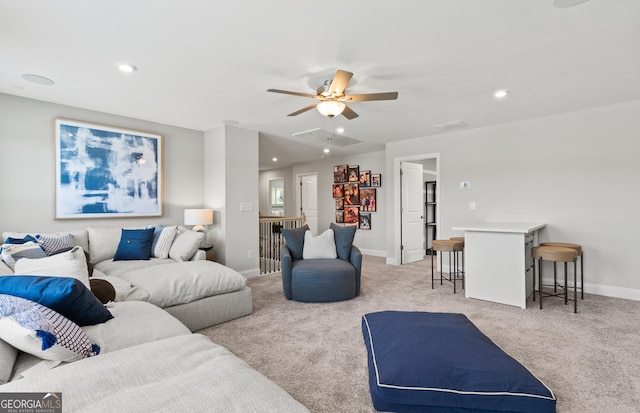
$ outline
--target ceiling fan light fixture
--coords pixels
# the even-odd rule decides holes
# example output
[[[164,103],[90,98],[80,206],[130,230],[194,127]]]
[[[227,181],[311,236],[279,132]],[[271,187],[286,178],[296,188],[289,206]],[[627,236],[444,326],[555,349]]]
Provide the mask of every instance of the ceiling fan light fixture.
[[[344,110],[346,106],[344,103],[334,100],[326,100],[317,104],[317,108],[320,113],[325,116],[330,118],[341,114]]]

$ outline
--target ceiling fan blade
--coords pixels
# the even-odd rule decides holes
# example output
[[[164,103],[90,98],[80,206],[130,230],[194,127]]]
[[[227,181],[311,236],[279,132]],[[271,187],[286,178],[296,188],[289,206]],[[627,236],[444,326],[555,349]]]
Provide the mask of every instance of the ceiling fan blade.
[[[311,98],[318,99],[323,99],[323,97],[306,93],[295,92],[276,89],[269,89],[266,91],[270,92],[298,96]]]
[[[289,115],[286,116],[296,116],[300,114],[310,110],[316,107],[316,104],[312,104],[314,105],[310,105],[304,108],[289,114]]]
[[[351,120],[358,117],[359,115],[350,108],[347,105],[341,114],[349,120]]]
[[[398,92],[387,92],[385,93],[359,94],[343,96],[338,99],[340,101],[352,102],[361,101],[392,100],[398,99]]]
[[[336,95],[338,96],[343,94],[349,82],[353,75],[353,73],[341,70],[337,70],[329,88],[328,93],[332,96]]]

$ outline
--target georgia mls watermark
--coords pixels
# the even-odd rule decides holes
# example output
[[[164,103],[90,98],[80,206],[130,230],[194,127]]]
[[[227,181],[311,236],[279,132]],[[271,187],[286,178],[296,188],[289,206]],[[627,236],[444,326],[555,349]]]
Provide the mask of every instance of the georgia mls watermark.
[[[0,413],[62,413],[62,393],[0,393]]]

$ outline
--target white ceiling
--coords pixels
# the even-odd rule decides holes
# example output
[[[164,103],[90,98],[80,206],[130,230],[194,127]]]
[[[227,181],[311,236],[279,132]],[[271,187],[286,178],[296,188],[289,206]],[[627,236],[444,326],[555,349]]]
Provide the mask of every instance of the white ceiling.
[[[381,149],[383,143],[446,132],[432,126],[461,119],[472,128],[640,99],[640,0],[593,0],[572,8],[554,8],[552,0],[327,0],[323,1],[271,0],[212,1],[208,0],[57,0],[0,0],[0,92],[204,131],[233,119],[240,127],[261,131],[261,169],[275,166],[270,158],[278,156],[278,166],[321,158],[323,142],[307,145],[307,134],[290,136],[297,132],[319,128],[325,131],[342,125],[347,136],[365,142],[350,149],[333,147],[330,156]],[[315,102],[310,99],[265,92],[270,88],[312,93],[338,69],[354,72],[348,93],[399,92],[398,100],[349,104],[361,116],[350,121],[341,116],[331,121],[313,110],[292,118],[285,115]],[[29,83],[20,77],[26,72],[54,79],[53,87]],[[123,75],[115,66],[123,61],[135,64],[139,71]],[[512,91],[506,99],[497,102],[491,94],[502,87]]]

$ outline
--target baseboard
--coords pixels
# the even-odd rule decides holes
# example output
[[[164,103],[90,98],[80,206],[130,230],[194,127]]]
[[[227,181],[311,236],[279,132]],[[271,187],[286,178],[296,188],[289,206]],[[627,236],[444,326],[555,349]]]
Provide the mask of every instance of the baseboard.
[[[379,250],[365,249],[359,248],[362,254],[365,255],[381,257],[386,257],[386,251],[384,250]]]
[[[640,301],[640,289],[636,289],[589,283],[584,283],[584,292],[588,294],[592,294],[625,299]],[[547,285],[553,285],[553,277],[543,277],[543,283]],[[572,290],[572,284],[570,284],[570,294]]]
[[[253,268],[255,269],[244,270],[239,273],[247,278],[251,278],[256,277],[260,275],[260,268]]]
[[[392,265],[396,266],[400,265],[397,259],[392,257],[387,257],[386,262],[387,265]]]

